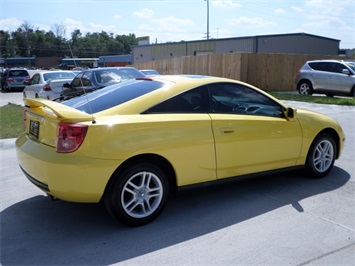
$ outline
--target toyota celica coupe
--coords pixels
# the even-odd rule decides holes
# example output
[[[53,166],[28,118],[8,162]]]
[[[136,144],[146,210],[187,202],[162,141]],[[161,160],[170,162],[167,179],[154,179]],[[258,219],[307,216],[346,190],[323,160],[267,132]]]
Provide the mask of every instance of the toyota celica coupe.
[[[124,224],[138,226],[149,223],[159,215],[165,206],[168,194],[184,187],[201,183],[210,183],[232,178],[239,179],[263,173],[300,168],[313,177],[322,177],[329,173],[343,148],[345,139],[341,126],[334,120],[322,114],[290,107],[259,89],[242,82],[225,78],[191,75],[153,76],[124,81],[62,102],[57,102],[44,99],[25,99],[26,109],[24,113],[25,131],[16,141],[18,161],[22,170],[31,182],[52,197],[71,202],[94,203],[102,202],[111,214]]]

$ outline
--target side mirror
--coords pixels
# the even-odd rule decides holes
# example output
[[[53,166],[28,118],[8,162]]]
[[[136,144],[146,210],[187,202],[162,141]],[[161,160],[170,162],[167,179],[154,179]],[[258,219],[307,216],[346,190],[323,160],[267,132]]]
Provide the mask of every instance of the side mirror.
[[[342,69],[342,74],[349,75],[350,75],[350,71],[347,69]]]
[[[289,120],[294,120],[296,117],[297,111],[298,110],[290,107],[287,107],[286,111],[285,112],[286,118]]]
[[[63,86],[65,88],[70,88],[72,86],[68,83],[64,83]]]

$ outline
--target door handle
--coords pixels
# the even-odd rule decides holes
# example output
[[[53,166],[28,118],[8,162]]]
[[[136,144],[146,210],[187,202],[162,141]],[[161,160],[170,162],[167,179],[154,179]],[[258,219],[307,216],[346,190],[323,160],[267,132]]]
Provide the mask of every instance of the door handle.
[[[220,131],[222,134],[227,134],[234,133],[234,129],[230,127],[224,127],[226,128],[221,128]]]

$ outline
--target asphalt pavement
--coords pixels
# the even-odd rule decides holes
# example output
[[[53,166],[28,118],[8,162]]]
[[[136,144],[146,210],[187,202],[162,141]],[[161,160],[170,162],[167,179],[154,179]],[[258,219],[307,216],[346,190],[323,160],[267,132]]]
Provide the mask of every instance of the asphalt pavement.
[[[355,107],[288,102],[291,105],[324,113],[338,120],[344,129],[347,138],[342,156],[336,163],[331,173],[323,179],[307,179],[302,172],[291,172],[267,176],[252,180],[231,183],[185,191],[171,197],[161,216],[151,224],[137,228],[129,228],[118,223],[110,217],[102,206],[95,204],[79,204],[60,201],[52,201],[26,179],[17,164],[15,149],[15,139],[0,139],[0,180],[1,210],[0,231],[1,235],[0,252],[0,265],[355,265],[355,163]],[[17,103],[17,94],[15,100],[10,97],[5,101]],[[9,94],[0,93],[1,106],[4,96]],[[22,95],[18,103],[22,103]]]

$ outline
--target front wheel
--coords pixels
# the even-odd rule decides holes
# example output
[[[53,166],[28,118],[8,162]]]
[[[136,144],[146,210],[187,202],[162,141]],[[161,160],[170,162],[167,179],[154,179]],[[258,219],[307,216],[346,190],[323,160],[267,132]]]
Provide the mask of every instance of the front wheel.
[[[326,134],[321,134],[314,140],[310,148],[309,152],[307,156],[306,165],[306,169],[309,174],[313,177],[318,178],[322,177],[328,174],[331,170],[334,164],[335,159],[337,152],[337,148],[334,139],[330,135]]]
[[[351,91],[349,96],[351,97],[355,97],[355,85],[354,85]]]
[[[124,224],[131,226],[141,226],[146,224],[157,218],[163,209],[167,201],[168,187],[167,178],[164,172],[158,167],[150,163],[140,163],[131,167],[114,177],[115,179],[108,189],[105,201],[106,207],[111,214]]]

